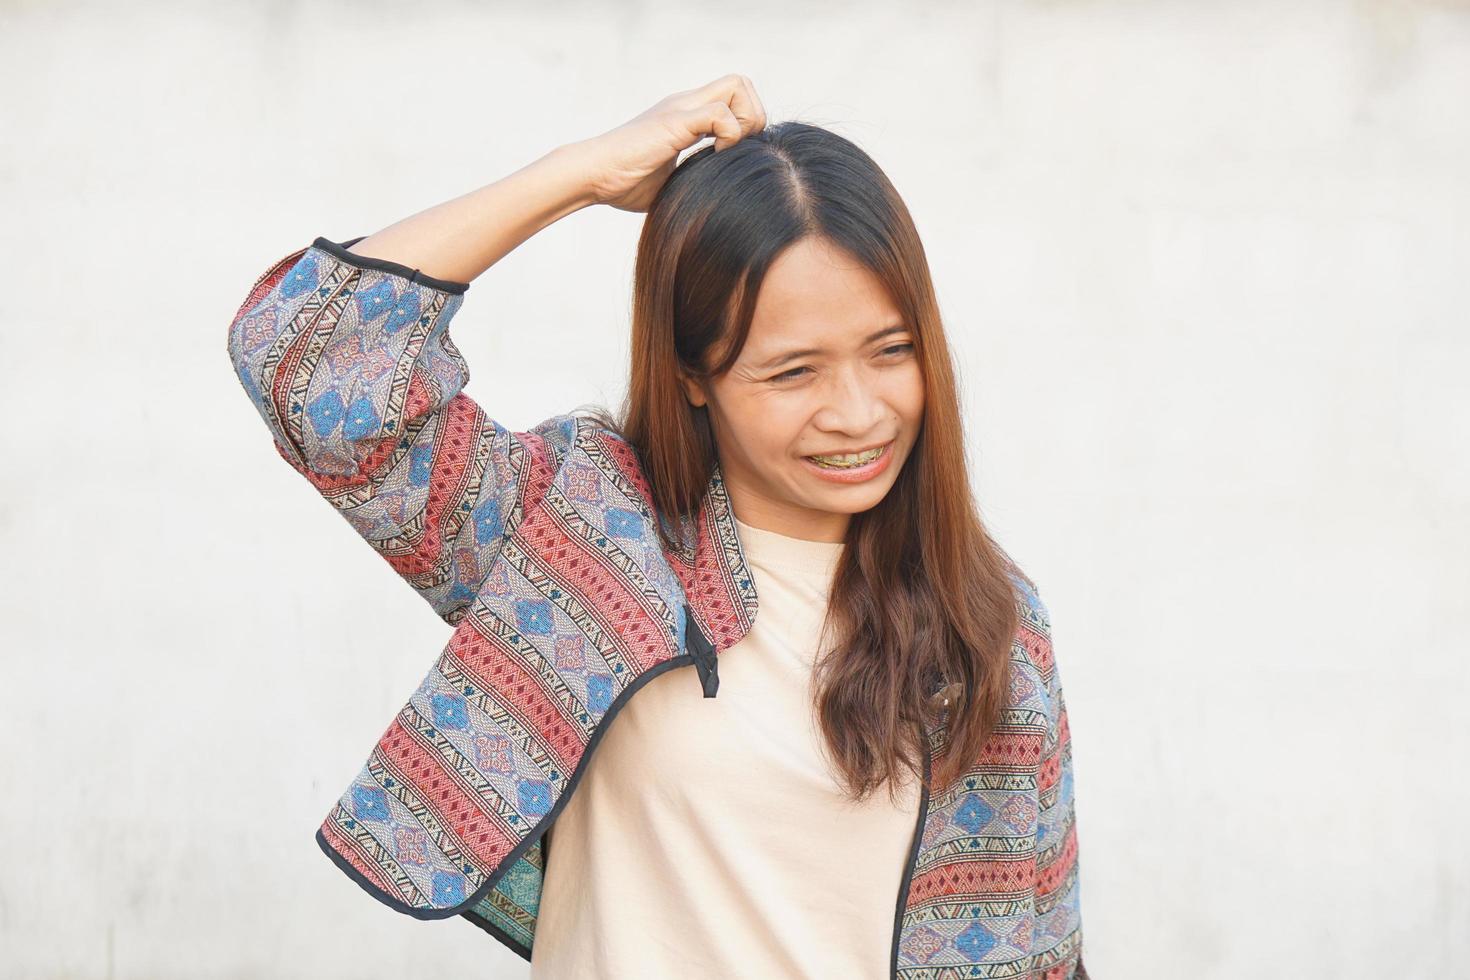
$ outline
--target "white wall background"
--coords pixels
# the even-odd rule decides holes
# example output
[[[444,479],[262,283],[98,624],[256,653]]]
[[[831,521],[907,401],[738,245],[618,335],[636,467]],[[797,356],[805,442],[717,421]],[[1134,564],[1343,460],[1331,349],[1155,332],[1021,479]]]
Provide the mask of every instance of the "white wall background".
[[[0,4],[0,264],[3,659],[0,687],[0,974],[28,978],[526,976],[527,964],[462,920],[419,922],[378,905],[328,862],[311,836],[450,632],[276,455],[228,365],[225,328],[257,273],[317,235],[351,238],[500,177],[556,145],[605,131],[670,92],[737,70],[754,78],[772,119],[805,118],[855,138],[888,170],[920,223],[964,379],[982,513],[1042,586],[1052,612],[1074,734],[1087,958],[1097,979],[1470,977],[1470,846],[1466,840],[1470,605],[1470,3],[1437,2],[943,2],[865,5],[765,1],[739,4]],[[582,211],[535,238],[474,283],[454,333],[476,374],[468,390],[513,428],[583,403],[621,398],[636,215]]]

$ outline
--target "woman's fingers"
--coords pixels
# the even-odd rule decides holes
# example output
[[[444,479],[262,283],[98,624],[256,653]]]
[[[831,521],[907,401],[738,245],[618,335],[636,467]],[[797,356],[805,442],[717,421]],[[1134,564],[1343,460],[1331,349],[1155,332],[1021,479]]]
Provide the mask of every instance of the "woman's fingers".
[[[715,153],[736,143],[744,136],[744,129],[741,122],[727,103],[717,100],[702,107],[695,117],[703,124],[698,131],[700,138],[707,134],[712,134],[715,138]]]
[[[715,102],[724,104],[737,121],[739,132],[734,142],[747,134],[763,129],[766,123],[765,111],[749,78],[741,74],[733,73],[721,77],[694,91],[701,104],[701,110]],[[717,137],[717,150],[725,148],[729,143],[721,144]]]
[[[716,153],[732,146],[748,135],[766,128],[766,113],[749,77],[733,73],[699,87],[673,93],[623,125],[578,144],[592,200],[626,210],[644,211],[674,168],[680,153],[712,134]]]
[[[754,122],[751,131],[759,131],[765,128],[767,119],[763,104],[756,91],[753,83],[747,76],[738,75],[742,82],[744,91],[752,108],[752,118]]]

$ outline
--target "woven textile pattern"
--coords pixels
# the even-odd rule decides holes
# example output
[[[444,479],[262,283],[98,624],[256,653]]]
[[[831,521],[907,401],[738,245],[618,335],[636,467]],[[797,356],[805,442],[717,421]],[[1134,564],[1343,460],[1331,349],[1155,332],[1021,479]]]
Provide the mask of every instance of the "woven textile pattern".
[[[982,756],[950,786],[931,795],[898,939],[897,976],[911,980],[941,980],[964,977],[1082,980],[1089,975],[1081,961],[1080,887],[1070,742],[1064,698],[1052,650],[1049,613],[1038,594],[1022,579],[1012,578],[1022,597],[1021,625],[1012,644],[1010,703]],[[930,733],[931,749],[943,757],[942,728]]]
[[[457,623],[495,559],[506,526],[519,520],[528,465],[551,452],[540,443],[546,434],[565,441],[564,420],[549,420],[545,428],[516,439],[459,391],[468,379],[468,369],[444,331],[464,297],[419,287],[396,289],[401,277],[354,267],[311,247],[287,256],[267,270],[253,288],[229,332],[229,352],[238,378],[275,437],[276,448],[447,622]]]
[[[574,788],[607,724],[641,685],[666,670],[693,664],[692,634],[724,651],[746,635],[759,607],[718,465],[697,514],[674,526],[687,547],[671,553],[660,545],[650,489],[632,448],[615,433],[577,415],[557,415],[524,432],[508,432],[463,391],[469,369],[446,332],[468,289],[389,262],[356,256],[343,244],[320,238],[271,265],[256,281],[229,327],[228,351],[238,379],[273,437],[276,450],[455,631],[316,830],[319,847],[359,886],[397,911],[424,919],[462,916],[529,960],[546,858],[540,841]],[[1081,959],[1080,897],[1069,733],[1046,608],[1033,590],[1017,581],[1023,622],[1013,643],[1011,701],[998,733],[961,779],[928,795],[907,890],[896,897],[893,977],[950,977],[1087,978]],[[932,753],[945,751],[942,726],[927,732]]]

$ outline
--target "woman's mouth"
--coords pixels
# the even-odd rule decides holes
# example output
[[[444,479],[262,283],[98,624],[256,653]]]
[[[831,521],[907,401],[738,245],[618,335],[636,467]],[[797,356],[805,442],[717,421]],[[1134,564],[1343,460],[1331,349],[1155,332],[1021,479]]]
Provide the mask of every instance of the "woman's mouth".
[[[886,469],[891,458],[893,441],[861,453],[840,456],[802,456],[804,463],[812,472],[828,481],[847,484],[862,482],[875,477]]]

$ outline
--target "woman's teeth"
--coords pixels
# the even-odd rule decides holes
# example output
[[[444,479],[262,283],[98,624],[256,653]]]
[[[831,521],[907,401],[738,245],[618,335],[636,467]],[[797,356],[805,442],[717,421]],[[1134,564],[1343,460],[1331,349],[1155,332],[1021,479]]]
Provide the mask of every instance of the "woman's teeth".
[[[887,448],[886,444],[858,454],[846,454],[835,456],[821,456],[815,455],[807,457],[820,465],[836,468],[850,468],[866,464],[877,458]]]

